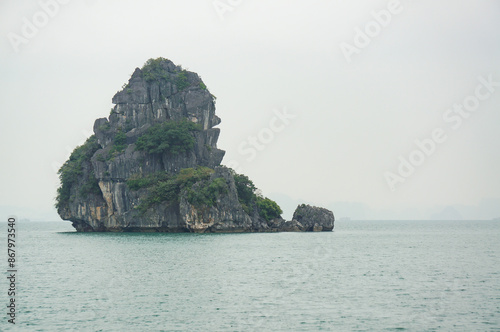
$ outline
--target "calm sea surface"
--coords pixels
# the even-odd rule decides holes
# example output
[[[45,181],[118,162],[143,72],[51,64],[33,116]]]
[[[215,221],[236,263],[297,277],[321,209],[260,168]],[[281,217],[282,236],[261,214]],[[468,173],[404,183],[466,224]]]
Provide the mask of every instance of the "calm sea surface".
[[[500,331],[500,221],[346,221],[336,223],[334,232],[322,233],[236,234],[76,234],[68,222],[32,223],[18,223],[17,315],[15,329],[7,321],[8,281],[5,276],[0,283],[4,312],[1,316],[0,330],[39,331],[394,331]],[[1,223],[1,243],[3,247],[2,269],[7,276],[6,223]]]

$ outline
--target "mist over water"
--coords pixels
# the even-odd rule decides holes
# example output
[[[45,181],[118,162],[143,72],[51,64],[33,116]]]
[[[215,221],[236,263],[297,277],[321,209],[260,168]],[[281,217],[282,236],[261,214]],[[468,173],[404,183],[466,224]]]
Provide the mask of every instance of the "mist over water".
[[[500,223],[484,221],[351,221],[337,223],[334,232],[312,233],[240,234],[143,234],[75,233],[69,223],[19,223],[19,288],[17,329],[40,331],[76,330],[81,331],[173,330],[188,331],[258,331],[379,330],[492,330],[500,328],[500,280],[499,276],[500,248],[498,239]],[[0,329],[9,330],[10,324],[3,318]],[[6,281],[2,280],[0,287],[7,289]]]

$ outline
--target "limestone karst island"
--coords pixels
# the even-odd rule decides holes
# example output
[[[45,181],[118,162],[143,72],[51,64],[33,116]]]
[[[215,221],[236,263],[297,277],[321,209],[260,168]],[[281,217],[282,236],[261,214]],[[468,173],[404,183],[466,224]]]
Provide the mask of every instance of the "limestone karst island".
[[[334,214],[328,210],[303,204],[298,206],[290,222],[281,218],[282,210],[275,201],[257,194],[253,183],[247,176],[239,174],[221,164],[225,152],[216,147],[220,129],[214,127],[221,122],[215,114],[214,97],[197,74],[183,69],[165,58],[149,59],[141,69],[136,68],[128,82],[112,99],[114,105],[108,118],[97,119],[94,124],[94,134],[81,146],[77,147],[59,171],[61,184],[57,191],[56,208],[62,219],[71,221],[78,232],[110,231],[165,232],[242,232],[311,231],[331,231],[334,226]]]

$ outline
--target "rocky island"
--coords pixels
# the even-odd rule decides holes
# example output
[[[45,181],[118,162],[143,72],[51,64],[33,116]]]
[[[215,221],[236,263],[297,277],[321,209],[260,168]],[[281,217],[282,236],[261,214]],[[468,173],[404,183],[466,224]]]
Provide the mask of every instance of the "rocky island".
[[[62,219],[71,221],[76,230],[80,232],[111,231],[164,232],[266,232],[289,231],[331,231],[335,225],[332,211],[303,204],[298,206],[290,222],[281,218],[282,211],[276,202],[258,194],[257,189],[249,178],[221,165],[225,152],[216,147],[220,129],[214,127],[221,122],[215,114],[215,99],[199,76],[195,73],[185,70],[165,58],[149,59],[141,69],[136,68],[127,84],[111,99],[114,105],[108,118],[97,119],[94,124],[94,134],[82,145],[75,149],[59,171],[61,184],[57,191],[56,208]]]

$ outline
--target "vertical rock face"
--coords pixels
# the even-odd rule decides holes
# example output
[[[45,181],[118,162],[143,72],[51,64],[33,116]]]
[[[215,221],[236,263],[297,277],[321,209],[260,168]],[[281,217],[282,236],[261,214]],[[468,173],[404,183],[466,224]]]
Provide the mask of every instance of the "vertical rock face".
[[[232,170],[220,165],[225,152],[217,148],[219,129],[214,127],[221,122],[215,114],[214,97],[197,74],[185,70],[164,58],[150,59],[141,69],[136,68],[129,81],[112,99],[114,104],[109,117],[97,119],[94,124],[94,133],[83,146],[76,148],[68,160],[60,169],[61,186],[58,190],[56,207],[61,218],[72,222],[77,231],[154,231],[177,232],[235,232],[299,230],[304,231],[333,230],[333,214],[321,210],[302,209],[294,214],[294,221],[286,223],[280,216],[281,211],[274,201],[256,195],[253,183],[244,176],[235,174]]]

